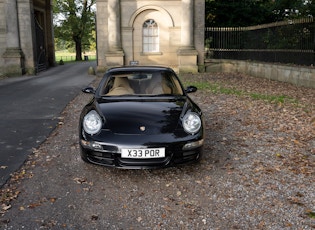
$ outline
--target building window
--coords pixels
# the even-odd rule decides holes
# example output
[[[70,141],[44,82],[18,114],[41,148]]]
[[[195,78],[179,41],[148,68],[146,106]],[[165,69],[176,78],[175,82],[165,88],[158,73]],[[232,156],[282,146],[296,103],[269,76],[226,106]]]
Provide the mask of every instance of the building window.
[[[150,20],[145,21],[143,25],[143,51],[144,53],[149,52],[159,52],[159,29],[157,23],[152,19],[148,19]]]

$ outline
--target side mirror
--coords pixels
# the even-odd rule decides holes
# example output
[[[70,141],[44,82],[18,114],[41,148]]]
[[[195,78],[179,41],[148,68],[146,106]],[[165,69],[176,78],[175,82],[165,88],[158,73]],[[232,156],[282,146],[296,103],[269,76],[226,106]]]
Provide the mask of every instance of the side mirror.
[[[96,91],[95,90],[93,87],[85,87],[87,88],[83,88],[82,91],[82,92],[90,94],[95,94]]]
[[[197,91],[197,87],[193,86],[188,86],[185,91],[187,93],[192,93]]]

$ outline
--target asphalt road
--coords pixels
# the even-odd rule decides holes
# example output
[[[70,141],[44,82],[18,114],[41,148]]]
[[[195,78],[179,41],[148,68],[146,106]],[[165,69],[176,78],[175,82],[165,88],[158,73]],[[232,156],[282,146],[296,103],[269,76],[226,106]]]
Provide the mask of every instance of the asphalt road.
[[[88,68],[97,64],[94,62],[81,62],[54,67],[35,76],[28,76],[9,78],[0,80],[0,178],[0,187],[2,187],[10,177],[10,174],[19,169],[32,151],[32,148],[38,147],[48,136],[58,123],[60,114],[68,103],[80,92],[81,88],[90,84],[96,77],[88,75]]]

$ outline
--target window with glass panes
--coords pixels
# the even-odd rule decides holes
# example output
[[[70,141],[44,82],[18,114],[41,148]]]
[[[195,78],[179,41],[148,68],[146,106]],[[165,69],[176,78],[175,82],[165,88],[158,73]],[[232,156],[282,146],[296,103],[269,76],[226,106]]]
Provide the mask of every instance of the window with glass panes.
[[[159,29],[157,23],[152,19],[148,19],[150,20],[145,21],[143,25],[143,52],[159,52]]]

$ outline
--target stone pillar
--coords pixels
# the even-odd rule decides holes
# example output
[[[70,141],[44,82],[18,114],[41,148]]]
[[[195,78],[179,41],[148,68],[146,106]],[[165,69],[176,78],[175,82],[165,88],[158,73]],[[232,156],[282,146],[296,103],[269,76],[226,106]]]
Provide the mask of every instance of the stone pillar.
[[[119,0],[108,0],[108,29],[109,27],[108,36],[109,50],[112,51],[121,51],[121,40],[120,21],[120,4]]]
[[[193,10],[194,9],[193,0],[182,0],[182,7],[181,24],[181,45],[182,49],[194,49],[193,28],[194,17]]]
[[[24,64],[23,65],[24,56],[22,51],[20,47],[20,39],[19,28],[18,15],[17,0],[6,0],[6,25],[7,25],[6,29],[7,39],[6,37],[7,45],[6,50],[3,55],[4,60],[5,64],[5,74],[8,76],[18,76],[23,74]]]
[[[194,1],[192,0],[182,0],[181,15],[181,46],[178,52],[179,68],[179,72],[198,72],[197,60],[197,56],[198,54],[194,46]]]
[[[108,0],[108,51],[106,54],[106,60],[107,66],[122,66],[124,63],[124,54],[122,48],[121,40],[121,36],[120,5],[120,0]]]
[[[54,66],[56,65],[55,60],[54,36],[53,19],[52,11],[53,7],[52,4],[52,0],[46,0],[46,10],[45,8],[46,14],[46,30],[47,48],[48,62],[49,66]]]

